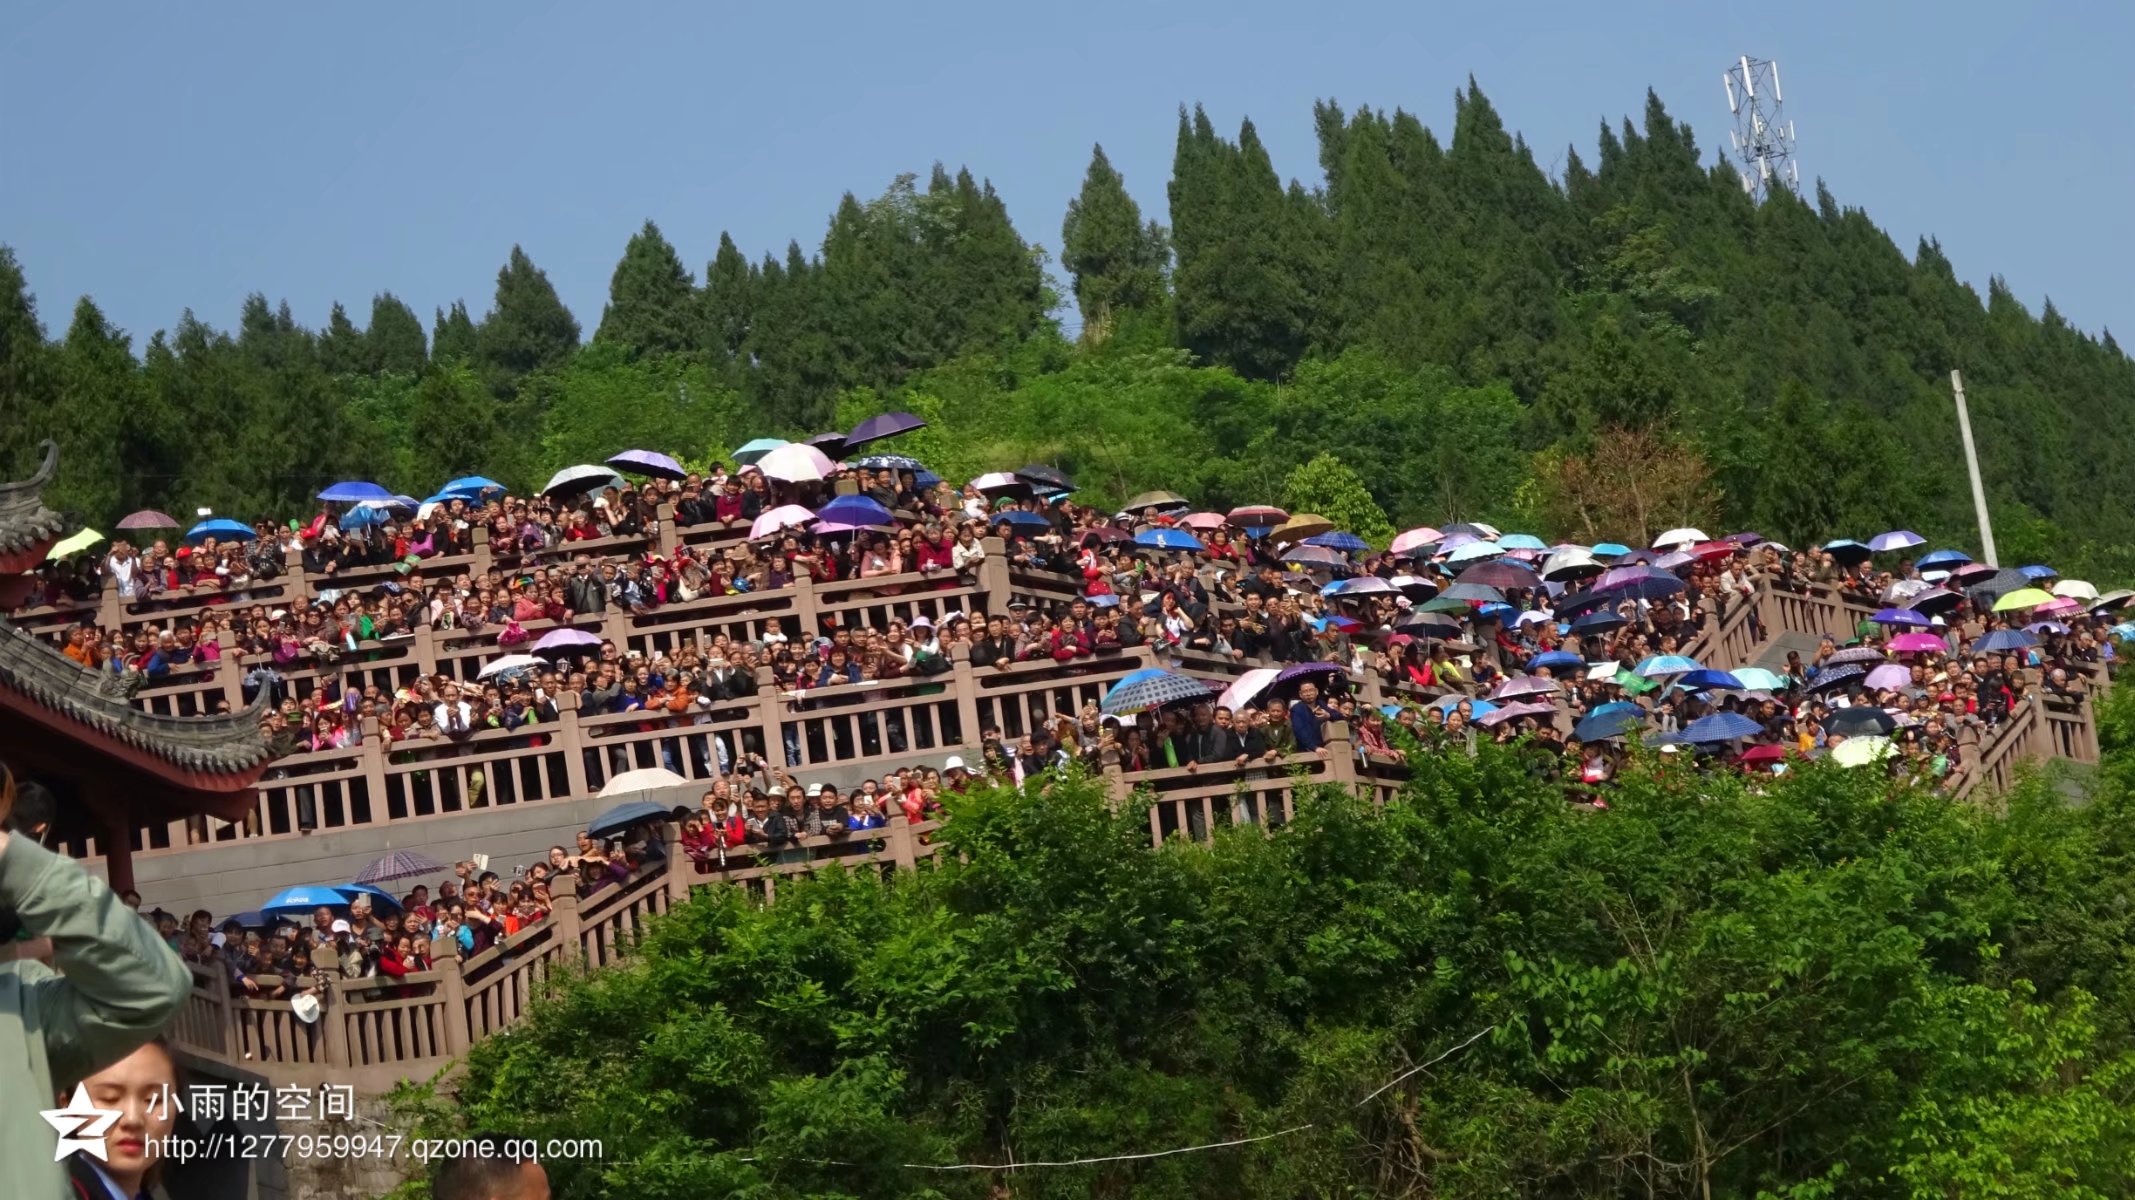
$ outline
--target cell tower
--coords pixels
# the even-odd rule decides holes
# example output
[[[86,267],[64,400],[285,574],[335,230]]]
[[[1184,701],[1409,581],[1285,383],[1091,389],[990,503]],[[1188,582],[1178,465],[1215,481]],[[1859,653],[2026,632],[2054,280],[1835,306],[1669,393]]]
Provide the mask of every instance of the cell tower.
[[[1730,133],[1745,191],[1761,202],[1775,184],[1799,188],[1799,168],[1793,159],[1796,138],[1792,122],[1786,118],[1777,61],[1742,56],[1722,75],[1735,125]]]

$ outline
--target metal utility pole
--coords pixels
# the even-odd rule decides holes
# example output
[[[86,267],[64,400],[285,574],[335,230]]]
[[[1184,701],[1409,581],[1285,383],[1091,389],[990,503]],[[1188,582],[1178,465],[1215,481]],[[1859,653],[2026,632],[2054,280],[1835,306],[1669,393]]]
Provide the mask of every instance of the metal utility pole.
[[[1980,535],[1984,562],[1990,566],[1999,566],[1981,474],[1979,466],[1960,372],[1954,368],[1950,373],[1958,420]]]

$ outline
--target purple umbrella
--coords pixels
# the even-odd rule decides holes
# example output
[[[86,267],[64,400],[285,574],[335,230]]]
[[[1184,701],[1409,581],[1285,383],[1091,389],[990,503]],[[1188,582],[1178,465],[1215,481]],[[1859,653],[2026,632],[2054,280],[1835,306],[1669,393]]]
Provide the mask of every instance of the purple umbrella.
[[[1462,570],[1456,578],[1458,584],[1476,584],[1496,588],[1533,588],[1541,586],[1541,579],[1532,570],[1519,564],[1500,561],[1476,563]]]
[[[1557,710],[1554,704],[1542,702],[1527,702],[1504,705],[1478,718],[1478,724],[1493,727],[1504,722],[1525,717],[1554,715]]]
[[[1911,672],[1908,667],[1897,664],[1887,664],[1870,670],[1862,682],[1863,686],[1872,691],[1905,689],[1910,686],[1912,681]]]
[[[1490,694],[1490,699],[1497,700],[1527,696],[1554,695],[1559,691],[1559,683],[1551,677],[1531,675],[1512,676],[1501,682]]]
[[[1897,530],[1879,534],[1871,538],[1867,544],[1871,550],[1880,553],[1906,549],[1924,544],[1925,539],[1913,532],[1904,530]]]
[[[1276,682],[1289,682],[1315,676],[1342,676],[1345,669],[1336,663],[1320,661],[1295,664],[1282,669],[1276,678]]]
[[[868,418],[856,425],[845,437],[845,445],[848,449],[925,427],[927,422],[908,412],[892,412]]]
[[[123,517],[115,527],[122,530],[149,529],[175,529],[181,527],[181,523],[175,518],[156,510],[141,510]]]
[[[1684,591],[1684,582],[1672,573],[1654,566],[1622,566],[1605,571],[1593,584],[1591,591],[1651,600],[1662,599]]]
[[[598,647],[602,642],[600,636],[589,631],[572,628],[558,628],[550,631],[537,640],[531,648],[537,652],[544,652],[578,648]]]
[[[678,481],[686,478],[688,473],[674,458],[657,452],[632,448],[606,459],[606,464],[620,470],[651,477]]]

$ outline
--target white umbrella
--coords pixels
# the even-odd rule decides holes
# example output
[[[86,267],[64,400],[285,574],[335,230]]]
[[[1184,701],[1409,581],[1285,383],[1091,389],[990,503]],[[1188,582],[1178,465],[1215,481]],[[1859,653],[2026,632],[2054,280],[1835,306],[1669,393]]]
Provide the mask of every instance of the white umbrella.
[[[2096,601],[2100,596],[2095,586],[2087,581],[2072,579],[2059,582],[2052,590],[2055,596],[2072,598],[2082,601]]]
[[[663,768],[654,767],[629,770],[611,777],[598,793],[602,799],[633,794],[680,785],[687,785],[690,781],[681,775]]]
[[[823,480],[836,469],[835,464],[816,447],[802,443],[789,443],[771,450],[754,464],[766,477],[789,482],[805,482]]]
[[[1862,735],[1847,738],[1829,752],[1831,760],[1842,767],[1858,767],[1890,757],[1897,751],[1889,738],[1879,735]]]
[[[478,674],[478,678],[487,679],[509,671],[540,668],[547,665],[543,660],[533,655],[515,654],[500,657],[484,665]]]
[[[583,464],[564,468],[553,475],[542,490],[545,495],[577,494],[612,486],[620,489],[627,485],[614,470],[605,466]]]
[[[1574,546],[1557,549],[1547,557],[1542,565],[1541,575],[1546,580],[1559,582],[1599,574],[1605,569],[1588,550]]]
[[[1655,549],[1662,549],[1692,543],[1700,543],[1712,540],[1702,531],[1689,526],[1668,531],[1656,538],[1652,544]]]
[[[1235,713],[1251,702],[1271,685],[1280,673],[1280,668],[1254,668],[1246,671],[1223,692],[1217,702],[1219,707],[1227,708]]]
[[[776,507],[762,513],[752,524],[749,537],[752,541],[771,537],[788,528],[798,528],[814,520],[816,515],[803,506],[790,504]]]

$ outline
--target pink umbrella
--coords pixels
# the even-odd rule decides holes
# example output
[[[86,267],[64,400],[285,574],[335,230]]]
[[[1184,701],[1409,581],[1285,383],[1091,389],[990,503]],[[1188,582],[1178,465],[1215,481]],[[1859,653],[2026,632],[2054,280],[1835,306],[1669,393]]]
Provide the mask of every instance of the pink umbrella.
[[[1910,668],[1899,664],[1887,664],[1871,670],[1864,679],[1862,684],[1871,691],[1897,690],[1909,687],[1912,681]]]
[[[600,636],[589,631],[565,627],[551,630],[535,642],[532,649],[537,652],[576,648],[588,648],[600,646],[602,640]]]
[[[790,443],[771,450],[756,462],[755,466],[769,478],[790,482],[805,482],[823,480],[836,469],[835,465],[820,449],[803,443]]]
[[[123,530],[150,529],[176,529],[181,527],[179,522],[174,518],[157,510],[141,510],[123,517],[117,524],[116,528]]]
[[[1394,554],[1404,554],[1426,545],[1441,541],[1444,535],[1438,530],[1430,527],[1418,527],[1398,534],[1391,542],[1389,549]]]
[[[1530,675],[1508,677],[1495,688],[1489,698],[1493,700],[1499,700],[1524,696],[1553,695],[1557,693],[1559,685],[1555,680],[1547,677]]]
[[[1938,635],[1921,632],[1900,634],[1888,642],[1888,649],[1895,653],[1945,653],[1949,649],[1946,641]]]
[[[2081,612],[2083,608],[2081,602],[2072,597],[2060,597],[2050,602],[2036,606],[2031,612],[2034,617],[2047,617]]]
[[[1478,718],[1478,723],[1487,726],[1493,726],[1522,717],[1554,715],[1557,710],[1554,704],[1543,702],[1521,702],[1502,706]]]
[[[750,531],[750,540],[758,540],[774,536],[786,529],[804,526],[815,519],[815,514],[803,506],[790,504],[775,507],[762,513],[753,522]]]
[[[1187,515],[1179,520],[1178,524],[1187,528],[1199,530],[1213,530],[1228,523],[1228,519],[1224,514],[1212,512],[1195,512]]]

